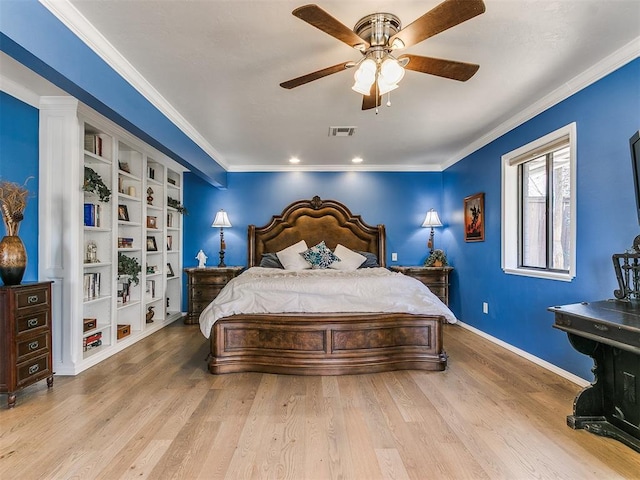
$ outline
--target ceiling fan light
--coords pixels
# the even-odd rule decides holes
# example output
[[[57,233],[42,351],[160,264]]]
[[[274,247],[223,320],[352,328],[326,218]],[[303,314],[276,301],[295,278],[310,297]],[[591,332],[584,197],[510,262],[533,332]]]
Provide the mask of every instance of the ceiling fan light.
[[[395,38],[392,43],[391,46],[392,49],[401,49],[405,48],[405,43],[399,38]]]
[[[363,95],[368,96],[370,93],[372,84],[366,84],[360,83],[356,81],[352,87],[352,90]]]
[[[382,62],[380,70],[382,76],[384,76],[386,82],[392,84],[397,84],[404,77],[405,71],[403,67],[399,63],[396,59],[389,57]]]
[[[384,76],[380,76],[379,75],[377,85],[378,83],[378,93],[379,95],[383,95],[389,92],[398,88],[398,85],[395,83],[390,83],[386,81],[383,77]]]

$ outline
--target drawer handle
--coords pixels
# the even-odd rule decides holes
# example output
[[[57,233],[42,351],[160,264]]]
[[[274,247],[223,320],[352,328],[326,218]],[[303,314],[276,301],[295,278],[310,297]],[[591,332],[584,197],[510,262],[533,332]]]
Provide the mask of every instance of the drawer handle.
[[[31,375],[35,373],[39,370],[39,365],[37,364],[33,364],[35,365],[30,366],[28,370],[30,376]]]
[[[34,319],[30,319],[27,321],[27,325],[30,329],[31,328],[38,326],[39,322],[38,323],[38,318],[32,318]]]
[[[32,295],[28,297],[27,302],[30,304],[37,303],[39,300],[39,296],[37,295]]]
[[[609,330],[608,326],[597,324],[592,325],[598,330],[605,332]]]
[[[38,349],[39,345],[39,341],[32,341],[28,346],[29,350],[33,351],[34,350]]]

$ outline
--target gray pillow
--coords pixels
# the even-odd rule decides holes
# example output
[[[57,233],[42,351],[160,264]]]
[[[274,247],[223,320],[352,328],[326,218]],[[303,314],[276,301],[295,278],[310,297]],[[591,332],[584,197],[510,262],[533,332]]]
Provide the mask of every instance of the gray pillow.
[[[282,269],[284,268],[282,264],[278,258],[276,253],[263,253],[259,267],[270,268],[277,268]]]
[[[366,259],[363,264],[361,264],[359,268],[372,268],[379,267],[378,259],[376,254],[369,252],[359,251],[356,253],[359,253],[364,256],[366,257]]]

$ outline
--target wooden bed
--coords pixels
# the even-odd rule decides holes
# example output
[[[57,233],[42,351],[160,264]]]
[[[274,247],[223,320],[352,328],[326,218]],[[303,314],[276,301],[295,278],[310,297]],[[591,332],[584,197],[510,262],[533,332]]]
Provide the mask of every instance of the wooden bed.
[[[340,375],[405,369],[444,370],[448,358],[443,348],[442,327],[445,317],[399,313],[348,313],[301,314],[242,314],[221,318],[213,325],[210,337],[211,351],[208,360],[209,371],[214,374],[251,371],[258,372],[312,375]],[[263,253],[277,252],[303,239],[311,246],[323,240],[331,250],[339,243],[353,250],[377,254],[380,266],[385,266],[385,229],[382,224],[375,227],[365,224],[359,215],[353,215],[346,206],[334,200],[322,200],[317,196],[312,199],[294,202],[263,227],[248,226],[248,267],[259,266]]]

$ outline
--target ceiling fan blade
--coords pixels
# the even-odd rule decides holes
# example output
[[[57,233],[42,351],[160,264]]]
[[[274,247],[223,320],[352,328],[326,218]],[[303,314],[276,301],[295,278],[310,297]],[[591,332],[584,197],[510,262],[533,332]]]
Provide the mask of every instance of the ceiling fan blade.
[[[374,93],[369,95],[363,95],[362,110],[366,110],[375,108],[380,106],[381,104],[382,97],[378,95],[377,97]]]
[[[371,45],[356,34],[353,30],[346,26],[323,10],[315,4],[311,4],[294,9],[292,14],[313,26],[354,48],[364,51]]]
[[[291,89],[313,81],[324,77],[332,74],[340,72],[348,68],[354,62],[345,62],[329,67],[292,79],[281,83],[280,86],[287,89]]]
[[[396,34],[390,38],[388,44],[395,48],[402,48],[411,46],[439,33],[481,14],[485,12],[485,6],[482,0],[446,0],[401,30]],[[403,43],[399,46],[397,40],[399,40]]]
[[[405,69],[447,78],[460,81],[468,81],[477,71],[480,65],[441,59],[407,54],[401,56],[398,61],[408,57],[409,61],[405,66]]]

